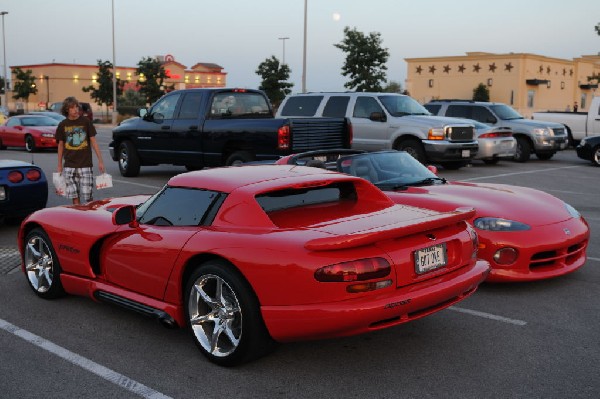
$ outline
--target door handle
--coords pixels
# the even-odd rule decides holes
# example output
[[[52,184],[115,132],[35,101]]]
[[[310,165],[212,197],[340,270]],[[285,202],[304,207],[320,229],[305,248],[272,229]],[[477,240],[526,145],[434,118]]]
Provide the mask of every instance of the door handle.
[[[166,125],[162,126],[161,125],[161,130],[170,130],[170,126]]]
[[[194,125],[191,126],[190,125],[188,129],[191,130],[195,131],[198,130],[198,126]]]

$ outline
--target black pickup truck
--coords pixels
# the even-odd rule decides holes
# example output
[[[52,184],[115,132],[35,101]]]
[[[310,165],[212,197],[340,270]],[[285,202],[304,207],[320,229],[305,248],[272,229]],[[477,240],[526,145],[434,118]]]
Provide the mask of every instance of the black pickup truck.
[[[129,177],[138,176],[141,166],[162,164],[183,165],[189,170],[280,158],[284,155],[311,150],[340,148],[350,148],[352,136],[350,124],[345,118],[317,118],[275,119],[270,103],[264,92],[257,90],[217,88],[176,90],[165,95],[148,109],[141,109],[137,118],[127,119],[114,129],[109,147],[111,158],[119,164],[120,174]]]

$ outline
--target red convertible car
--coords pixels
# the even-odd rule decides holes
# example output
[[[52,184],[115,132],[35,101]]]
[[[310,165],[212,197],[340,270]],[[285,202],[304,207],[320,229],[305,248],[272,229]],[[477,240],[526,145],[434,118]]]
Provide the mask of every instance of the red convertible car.
[[[214,363],[230,366],[261,356],[271,348],[273,342],[328,338],[363,333],[397,325],[437,312],[468,297],[488,275],[489,263],[476,259],[477,236],[466,220],[472,217],[474,210],[466,208],[440,212],[394,204],[385,194],[363,179],[315,168],[284,165],[219,168],[186,173],[174,177],[154,196],[134,196],[94,201],[86,204],[47,208],[31,214],[22,224],[19,233],[22,269],[32,290],[41,298],[55,298],[65,293],[87,296],[155,317],[168,326],[188,326],[201,352]]]
[[[4,124],[0,125],[0,149],[6,149],[6,147],[23,147],[29,152],[33,152],[40,149],[47,148],[57,148],[57,143],[55,139],[55,134],[59,121],[44,115],[18,115],[8,118]]]
[[[415,206],[445,212],[461,206],[472,207],[477,211],[470,221],[479,235],[479,257],[489,262],[491,267],[487,282],[509,282],[538,280],[555,277],[575,271],[585,264],[590,233],[588,224],[576,209],[550,194],[530,188],[499,184],[478,184],[463,182],[449,182],[437,176],[435,172],[415,161],[407,152],[385,151],[369,153],[352,150],[327,150],[299,154],[282,158],[275,163],[282,164],[294,164],[325,167],[364,178],[383,190],[395,203]]]

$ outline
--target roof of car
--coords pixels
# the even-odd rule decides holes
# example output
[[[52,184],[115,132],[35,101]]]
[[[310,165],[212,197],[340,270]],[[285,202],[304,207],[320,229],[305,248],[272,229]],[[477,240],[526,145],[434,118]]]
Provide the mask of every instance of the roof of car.
[[[316,168],[291,165],[248,165],[250,166],[214,168],[185,173],[172,177],[167,184],[171,186],[200,188],[229,193],[238,188],[251,185],[260,184],[267,191],[269,187],[290,186],[322,180],[355,180],[356,178],[338,173]],[[284,184],[281,179],[288,179]],[[257,192],[262,190],[257,188]]]

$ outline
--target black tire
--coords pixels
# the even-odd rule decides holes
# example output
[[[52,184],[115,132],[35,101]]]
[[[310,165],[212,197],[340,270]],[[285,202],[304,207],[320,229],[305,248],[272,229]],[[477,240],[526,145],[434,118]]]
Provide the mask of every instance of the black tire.
[[[212,260],[204,263],[194,270],[185,284],[185,310],[192,336],[200,350],[211,362],[223,366],[235,366],[257,358],[265,354],[273,348],[274,344],[267,331],[261,316],[258,301],[252,289],[245,279],[228,263],[222,260]]]
[[[250,162],[254,160],[253,156],[248,152],[246,151],[235,151],[228,156],[225,162],[226,167],[227,166],[238,166],[244,163]]]
[[[35,152],[36,150],[35,142],[32,136],[28,135],[25,138],[25,147],[28,153],[29,152]]]
[[[497,164],[500,160],[500,158],[492,158],[488,159],[483,159],[483,162],[488,165],[493,165]]]
[[[118,162],[119,170],[122,176],[127,177],[134,177],[139,175],[140,169],[140,163],[138,155],[136,150],[132,142],[128,141],[124,141],[118,145]]]
[[[426,160],[426,155],[422,144],[419,140],[415,139],[406,139],[397,144],[394,148],[399,151],[404,151],[410,154],[416,159],[423,164],[425,164],[427,159]]]
[[[61,269],[59,261],[51,242],[48,236],[44,230],[40,228],[34,228],[27,235],[24,245],[24,258],[26,275],[30,288],[40,297],[46,299],[51,299],[60,297],[66,295],[61,283]]]
[[[592,149],[591,158],[591,160],[592,164],[596,166],[600,166],[600,146],[597,146]]]
[[[551,159],[554,155],[556,153],[536,153],[536,157],[541,160],[547,160]]]
[[[531,145],[528,139],[520,136],[516,138],[516,151],[514,156],[514,160],[518,162],[526,162],[530,159],[531,151]]]
[[[453,161],[451,162],[441,162],[440,165],[446,169],[449,170],[457,170],[466,165],[466,162],[464,161]]]
[[[8,147],[4,146],[0,138],[0,150],[6,150],[7,148]]]

